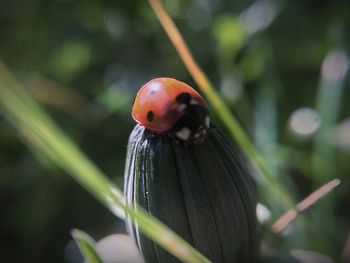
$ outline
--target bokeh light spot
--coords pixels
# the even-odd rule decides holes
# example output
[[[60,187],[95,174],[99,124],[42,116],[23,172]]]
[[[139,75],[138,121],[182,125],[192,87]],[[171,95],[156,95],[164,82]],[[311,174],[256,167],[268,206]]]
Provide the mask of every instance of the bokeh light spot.
[[[289,122],[289,126],[292,131],[298,135],[303,136],[309,136],[315,133],[319,128],[321,124],[321,118],[319,114],[315,110],[308,108],[300,108],[293,112],[290,117]]]

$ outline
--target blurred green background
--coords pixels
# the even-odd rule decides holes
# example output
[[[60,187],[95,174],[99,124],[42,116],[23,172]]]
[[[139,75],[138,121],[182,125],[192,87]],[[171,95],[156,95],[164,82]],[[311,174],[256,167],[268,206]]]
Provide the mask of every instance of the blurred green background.
[[[339,260],[350,228],[350,86],[348,77],[350,40],[350,4],[346,1],[284,1],[262,0],[254,1],[202,0],[164,2],[198,61],[234,112],[253,141],[268,162],[299,200],[324,183],[336,177],[343,181],[340,186],[301,217],[315,227],[308,232],[300,234],[291,227],[278,237],[270,235],[268,228],[264,229],[264,249],[286,251],[292,248],[303,248],[317,251]],[[127,138],[134,124],[129,114],[136,90],[144,83],[154,77],[170,76],[195,85],[146,1],[38,0],[1,0],[0,5],[0,58],[15,74],[30,94],[42,104],[58,123],[80,146],[95,163],[122,188]],[[69,232],[73,228],[83,229],[97,240],[109,234],[125,232],[123,222],[118,220],[66,174],[49,163],[40,154],[31,152],[23,142],[21,137],[4,118],[0,118],[0,253],[2,262],[73,262],[75,250]],[[260,195],[269,194],[269,189],[259,189]]]

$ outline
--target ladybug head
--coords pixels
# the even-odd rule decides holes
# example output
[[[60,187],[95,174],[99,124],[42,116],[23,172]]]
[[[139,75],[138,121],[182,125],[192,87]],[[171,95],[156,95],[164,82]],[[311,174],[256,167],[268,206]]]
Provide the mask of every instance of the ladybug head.
[[[200,103],[196,100],[190,94],[186,92],[181,92],[176,98],[176,102],[175,107],[179,107],[179,115],[173,127],[169,130],[168,134],[176,139],[181,142],[192,143],[197,143],[203,141],[210,123],[209,113],[207,106]]]

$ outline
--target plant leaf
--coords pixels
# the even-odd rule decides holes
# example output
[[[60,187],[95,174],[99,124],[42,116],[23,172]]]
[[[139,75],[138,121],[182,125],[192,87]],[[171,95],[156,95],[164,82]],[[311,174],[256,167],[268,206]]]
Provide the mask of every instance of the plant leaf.
[[[97,251],[95,241],[86,233],[82,231],[77,229],[72,229],[71,234],[78,246],[85,259],[90,263],[103,263],[103,262]]]
[[[98,167],[97,167],[85,156],[74,142],[63,132],[37,103],[21,88],[21,84],[17,82],[4,65],[0,63],[0,104],[3,108],[5,117],[23,134],[25,139],[35,148],[46,156],[55,164],[64,170],[68,173],[111,211],[120,218],[125,218],[125,212],[137,223],[140,229],[146,236],[154,241],[184,262],[211,262],[196,250],[178,235],[172,231],[165,225],[155,218],[150,216],[140,207],[133,208],[126,205],[122,191],[109,180]]]

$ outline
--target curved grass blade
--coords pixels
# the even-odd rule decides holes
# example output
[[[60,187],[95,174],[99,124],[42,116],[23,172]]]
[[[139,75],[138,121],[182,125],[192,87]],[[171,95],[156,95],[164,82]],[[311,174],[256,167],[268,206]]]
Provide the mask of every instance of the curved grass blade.
[[[55,164],[67,172],[88,191],[118,217],[124,218],[126,212],[136,222],[143,233],[179,259],[185,262],[211,262],[191,246],[179,236],[158,220],[150,216],[142,209],[138,207],[134,208],[127,206],[122,193],[120,189],[116,186],[104,175],[102,171],[89,160],[78,147],[54,122],[40,106],[27,94],[21,89],[21,85],[17,82],[4,65],[0,63],[0,104],[3,108],[3,115],[24,135],[24,139],[30,143],[33,147],[46,156]]]
[[[97,251],[95,241],[86,233],[80,230],[75,229],[71,231],[71,234],[78,246],[80,250],[87,262],[92,263],[103,263],[103,262]]]
[[[250,157],[252,161],[261,172],[261,176],[258,176],[254,179],[263,187],[265,187],[274,193],[265,201],[269,203],[271,211],[272,211],[276,217],[280,212],[279,208],[282,206],[285,210],[289,208],[295,203],[291,195],[274,174],[266,163],[264,159],[251,142],[236,118],[232,115],[230,110],[226,104],[223,101],[217,91],[216,91],[206,75],[195,60],[181,34],[172,19],[159,0],[148,0],[151,7],[158,18],[168,36],[188,70],[196,82],[207,98],[219,119],[224,123],[230,134],[236,141],[246,154]]]

